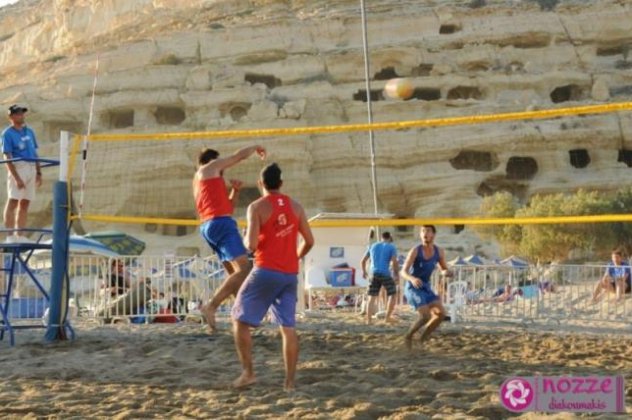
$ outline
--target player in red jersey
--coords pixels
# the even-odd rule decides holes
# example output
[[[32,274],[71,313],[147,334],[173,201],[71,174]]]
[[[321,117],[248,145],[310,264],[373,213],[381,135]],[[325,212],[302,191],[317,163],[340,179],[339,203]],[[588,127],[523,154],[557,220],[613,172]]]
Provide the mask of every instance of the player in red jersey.
[[[230,195],[228,194],[223,176],[223,171],[235,165],[255,153],[265,160],[266,150],[262,147],[257,145],[241,149],[226,158],[220,158],[218,152],[212,149],[203,149],[198,156],[198,169],[193,179],[193,190],[197,211],[201,221],[200,232],[202,236],[218,256],[228,274],[225,280],[209,302],[201,307],[201,311],[206,320],[210,334],[215,331],[215,314],[217,309],[228,296],[236,294],[251,268],[246,249],[238,229],[236,221],[232,218],[233,210],[238,197],[241,182],[236,180],[230,180],[232,188]]]
[[[259,326],[270,306],[274,321],[280,326],[283,342],[283,353],[285,365],[286,377],[284,386],[286,390],[293,390],[299,347],[295,329],[299,260],[306,255],[313,246],[314,240],[304,210],[298,203],[279,191],[282,184],[281,169],[274,163],[264,168],[258,182],[263,191],[263,197],[253,202],[248,208],[248,228],[246,238],[247,247],[255,253],[255,266],[239,291],[232,312],[236,348],[242,367],[242,375],[232,383],[237,389],[256,383],[252,360],[252,342],[250,328]],[[298,233],[304,239],[298,247]]]

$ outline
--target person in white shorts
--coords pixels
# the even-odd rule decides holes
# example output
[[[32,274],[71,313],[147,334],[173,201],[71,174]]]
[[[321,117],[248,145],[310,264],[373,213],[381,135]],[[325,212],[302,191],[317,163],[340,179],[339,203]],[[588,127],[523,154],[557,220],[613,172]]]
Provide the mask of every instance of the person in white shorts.
[[[8,110],[8,116],[11,123],[2,133],[2,152],[6,160],[19,158],[24,160],[13,162],[5,162],[8,171],[7,184],[8,199],[4,211],[4,224],[7,229],[22,229],[26,227],[28,210],[30,202],[34,200],[36,187],[41,186],[42,176],[40,163],[33,160],[38,158],[37,151],[38,146],[35,134],[25,123],[25,115],[28,109],[17,105],[11,105]],[[16,230],[6,238],[8,243],[30,242]]]

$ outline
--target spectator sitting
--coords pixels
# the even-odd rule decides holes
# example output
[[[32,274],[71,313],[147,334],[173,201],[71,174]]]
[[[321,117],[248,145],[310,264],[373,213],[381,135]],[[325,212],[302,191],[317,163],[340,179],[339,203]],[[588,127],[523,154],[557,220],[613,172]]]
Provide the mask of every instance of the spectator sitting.
[[[130,286],[129,278],[127,276],[124,269],[124,262],[117,260],[112,260],[111,271],[108,287],[110,292],[111,297],[116,297],[126,293]]]
[[[609,292],[615,292],[616,297],[616,301],[622,300],[625,293],[630,293],[631,287],[631,273],[629,264],[623,262],[623,254],[621,250],[617,249],[612,251],[611,258],[611,263],[609,263],[603,276],[597,283],[594,290],[593,297],[591,302],[595,303],[605,294]]]

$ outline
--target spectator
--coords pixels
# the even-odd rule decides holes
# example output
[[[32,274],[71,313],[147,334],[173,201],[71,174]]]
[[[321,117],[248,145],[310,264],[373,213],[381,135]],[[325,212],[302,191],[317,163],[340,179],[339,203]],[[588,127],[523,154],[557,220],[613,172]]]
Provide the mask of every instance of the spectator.
[[[397,259],[397,250],[392,243],[392,238],[389,232],[383,232],[381,241],[371,245],[361,262],[364,278],[368,277],[366,265],[369,260],[371,261],[370,272],[370,281],[368,289],[369,300],[367,306],[366,323],[370,324],[371,322],[375,304],[381,289],[384,288],[388,296],[386,316],[385,321],[388,323],[393,322],[392,315],[396,302],[396,297],[397,289],[396,282],[399,282],[399,265]],[[391,276],[391,265],[395,275]]]
[[[603,295],[615,291],[616,301],[619,301],[623,299],[625,293],[630,293],[631,285],[631,273],[629,264],[623,261],[623,255],[622,251],[618,249],[613,249],[611,256],[611,262],[609,263],[603,276],[597,283],[594,290],[592,301],[592,303],[596,303]]]
[[[26,238],[20,235],[19,229],[25,229],[27,222],[27,215],[30,202],[34,200],[36,187],[41,186],[42,178],[40,163],[33,160],[38,158],[37,151],[38,146],[35,134],[25,123],[25,115],[28,109],[17,105],[11,105],[8,110],[8,115],[11,125],[2,132],[2,151],[6,160],[17,159],[21,160],[6,163],[8,178],[7,188],[8,196],[4,211],[4,224],[7,229],[17,229],[5,239],[7,243],[32,242]]]

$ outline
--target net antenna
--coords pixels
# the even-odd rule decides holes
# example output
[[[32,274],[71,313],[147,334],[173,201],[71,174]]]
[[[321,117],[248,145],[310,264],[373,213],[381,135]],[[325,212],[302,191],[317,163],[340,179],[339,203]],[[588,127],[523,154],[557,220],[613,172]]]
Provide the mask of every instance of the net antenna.
[[[99,56],[97,53],[94,75],[91,100],[90,104],[88,124],[86,133],[83,137],[82,148],[82,167],[80,183],[80,197],[78,211],[79,218],[81,217],[83,212],[84,204],[85,186],[87,169],[87,162],[89,138],[91,134],[91,130],[93,119],[94,111],[95,97],[99,71]]]

